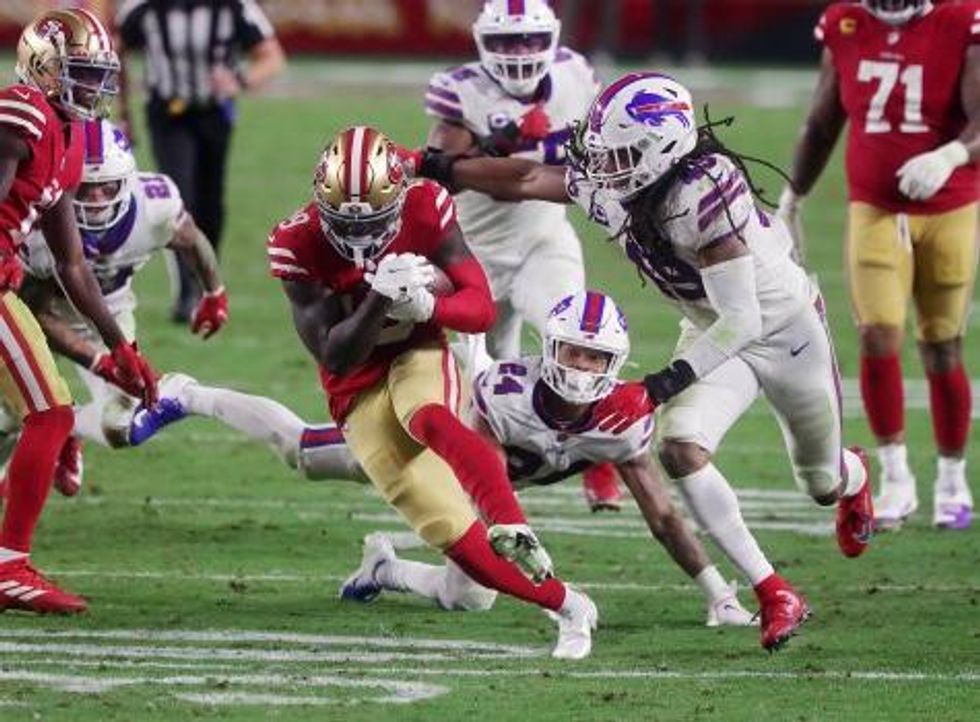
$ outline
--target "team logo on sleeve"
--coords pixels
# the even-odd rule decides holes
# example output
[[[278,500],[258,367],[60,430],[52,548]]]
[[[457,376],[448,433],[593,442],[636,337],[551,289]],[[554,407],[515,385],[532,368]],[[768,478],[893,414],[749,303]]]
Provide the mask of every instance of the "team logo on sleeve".
[[[690,104],[682,100],[678,100],[640,89],[626,107],[626,111],[633,120],[651,127],[660,127],[669,118],[675,118],[686,128],[690,127],[690,122],[687,115],[692,109]]]
[[[501,130],[507,127],[512,121],[512,119],[508,113],[499,111],[488,114],[487,119],[488,127],[492,130]]]

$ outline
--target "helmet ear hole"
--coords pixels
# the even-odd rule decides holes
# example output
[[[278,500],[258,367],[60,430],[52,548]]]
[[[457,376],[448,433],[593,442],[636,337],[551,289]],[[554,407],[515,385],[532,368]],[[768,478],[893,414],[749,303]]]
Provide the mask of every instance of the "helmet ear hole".
[[[664,154],[669,154],[673,149],[676,145],[676,140],[673,140],[663,147],[664,148],[660,151]]]

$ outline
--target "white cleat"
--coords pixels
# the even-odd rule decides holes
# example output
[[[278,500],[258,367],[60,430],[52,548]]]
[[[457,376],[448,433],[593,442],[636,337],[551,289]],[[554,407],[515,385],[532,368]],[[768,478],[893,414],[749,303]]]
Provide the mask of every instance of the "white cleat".
[[[938,481],[934,491],[934,506],[933,525],[941,529],[954,530],[966,530],[971,526],[972,520],[973,500],[972,495],[968,487],[964,485],[956,489],[945,488]]]
[[[548,553],[527,524],[497,524],[488,528],[488,541],[497,555],[515,563],[535,582],[539,583],[553,575],[553,563]]]
[[[881,493],[874,499],[875,525],[875,531],[886,531],[899,529],[908,517],[916,511],[919,505],[915,477],[910,474],[899,478],[891,478],[882,474],[880,478],[880,485]]]
[[[758,615],[753,614],[744,608],[737,597],[737,581],[732,581],[730,585],[731,594],[713,603],[709,608],[705,625],[710,628],[722,626],[735,626],[742,627],[759,625]]]
[[[549,615],[558,621],[559,633],[557,642],[552,652],[552,657],[557,659],[580,660],[590,656],[592,645],[592,634],[597,628],[599,615],[596,606],[588,596],[581,592],[566,587],[567,593],[562,609]]]
[[[380,532],[368,534],[364,539],[361,564],[358,569],[345,580],[339,590],[338,596],[344,600],[366,603],[372,602],[381,594],[383,587],[376,577],[379,567],[397,558],[390,540],[386,535]]]

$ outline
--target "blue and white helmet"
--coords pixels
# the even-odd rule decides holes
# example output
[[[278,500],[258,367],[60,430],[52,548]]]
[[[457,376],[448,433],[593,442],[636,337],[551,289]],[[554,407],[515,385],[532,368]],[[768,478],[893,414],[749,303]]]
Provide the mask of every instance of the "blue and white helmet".
[[[625,201],[656,182],[680,159],[692,151],[697,144],[698,132],[691,93],[672,77],[655,73],[632,73],[622,77],[604,89],[594,101],[588,113],[581,137],[585,175],[596,187],[607,192],[612,200]]]
[[[613,389],[630,350],[627,323],[623,312],[611,298],[599,292],[583,290],[564,298],[552,309],[545,324],[543,343],[542,379],[556,393],[569,402],[582,404],[595,402],[609,394]],[[559,349],[562,344],[569,344],[608,354],[608,362],[604,373],[593,373],[567,367],[558,362]]]
[[[102,201],[95,202],[79,200],[76,196],[73,202],[77,223],[80,228],[87,231],[99,232],[107,230],[117,223],[125,216],[131,205],[136,181],[137,167],[130,140],[119,128],[104,119],[84,122],[84,159],[82,184],[119,184],[111,196]]]
[[[473,27],[473,34],[483,68],[509,94],[516,97],[531,96],[548,73],[556,56],[561,25],[554,12],[545,0],[487,0]],[[526,45],[525,49],[518,51],[509,45]]]

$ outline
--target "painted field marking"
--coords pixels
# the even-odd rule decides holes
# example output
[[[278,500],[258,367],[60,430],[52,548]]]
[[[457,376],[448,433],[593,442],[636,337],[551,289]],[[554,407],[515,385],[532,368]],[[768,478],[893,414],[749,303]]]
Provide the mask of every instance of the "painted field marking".
[[[58,630],[6,629],[0,635],[0,681],[29,683],[62,691],[94,694],[125,687],[148,686],[171,688],[176,699],[207,705],[242,706],[252,705],[281,706],[367,703],[407,703],[443,696],[451,691],[447,686],[397,678],[397,671],[373,678],[364,676],[363,666],[401,662],[433,668],[468,663],[483,666],[495,663],[509,664],[542,656],[546,650],[528,646],[477,641],[314,634],[245,630],[162,630],[140,629],[91,630]],[[89,669],[85,674],[48,673],[37,669],[47,667]],[[327,673],[309,674],[305,667],[342,666]],[[181,672],[149,676],[145,670],[151,666]],[[283,665],[304,665],[295,671],[282,673]],[[329,690],[343,690],[342,696],[331,695]],[[223,662],[218,669],[213,662]]]
[[[436,698],[450,692],[449,688],[441,685],[385,679],[351,678],[339,675],[237,675],[221,676],[221,685],[267,687],[300,690],[319,690],[330,687],[361,690],[374,688],[379,692],[373,696],[360,698],[319,696],[288,696],[266,693],[231,692],[227,693],[179,693],[174,696],[181,700],[210,705],[254,705],[277,706],[351,704],[370,702],[385,704],[397,703],[401,704]],[[214,687],[215,677],[191,675],[152,677],[105,677],[51,674],[16,670],[0,670],[0,680],[30,683],[61,691],[88,694],[98,694],[124,687],[143,686],[182,687]]]
[[[237,581],[301,584],[306,585],[327,582],[340,582],[348,577],[341,575],[278,572],[269,574],[241,572],[237,573],[201,573],[137,570],[93,570],[61,569],[50,571],[52,576],[71,578],[139,579],[227,583]],[[680,593],[701,594],[696,586],[689,584],[648,584],[623,582],[575,581],[576,586],[603,591],[654,593]],[[852,592],[866,593],[872,588],[878,592],[899,593],[965,594],[980,593],[980,586],[960,585],[876,584],[872,581],[865,585],[847,588]],[[808,590],[830,589],[841,590],[840,585],[807,585]],[[0,630],[0,639],[5,636],[4,630]]]

